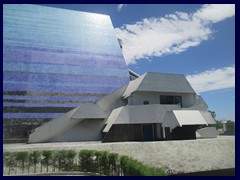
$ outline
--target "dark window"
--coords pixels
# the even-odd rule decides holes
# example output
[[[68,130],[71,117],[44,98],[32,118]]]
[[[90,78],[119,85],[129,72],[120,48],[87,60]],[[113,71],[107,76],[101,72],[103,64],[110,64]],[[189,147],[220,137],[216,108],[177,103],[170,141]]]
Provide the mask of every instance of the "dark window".
[[[160,104],[180,104],[178,105],[182,106],[182,101],[181,96],[160,96]]]
[[[145,105],[149,104],[149,101],[144,101],[143,104]]]
[[[153,125],[151,124],[144,124],[143,127],[143,141],[150,141],[154,140],[154,132]]]

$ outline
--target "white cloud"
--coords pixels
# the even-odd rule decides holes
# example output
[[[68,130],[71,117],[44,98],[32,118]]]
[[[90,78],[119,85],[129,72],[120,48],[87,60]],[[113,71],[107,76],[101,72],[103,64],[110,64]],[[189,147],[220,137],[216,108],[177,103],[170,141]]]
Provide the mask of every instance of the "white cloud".
[[[230,66],[232,67],[225,67],[217,69],[213,69],[202,72],[198,74],[190,75],[187,76],[187,78],[190,83],[196,92],[201,93],[210,91],[214,90],[218,90],[222,89],[235,87],[235,66]]]
[[[125,4],[119,4],[117,7],[118,12],[120,12],[122,8],[128,6]]]
[[[127,64],[134,64],[137,60],[142,59],[148,59],[153,56],[158,57],[168,54],[176,54],[185,51],[191,47],[198,46],[203,41],[208,40],[212,33],[211,23],[215,23],[230,17],[234,16],[235,12],[235,5],[204,5],[194,13],[190,14],[182,12],[176,12],[173,14],[166,15],[165,17],[155,17],[142,19],[142,20],[133,24],[127,24],[119,28],[115,29],[118,37],[122,39],[123,45],[123,54],[126,60]]]
[[[195,13],[194,14],[194,18],[201,19],[204,21],[208,21],[214,23],[221,21],[227,18],[231,17],[235,15],[235,5],[233,4],[208,4],[206,5],[202,5],[204,6]]]

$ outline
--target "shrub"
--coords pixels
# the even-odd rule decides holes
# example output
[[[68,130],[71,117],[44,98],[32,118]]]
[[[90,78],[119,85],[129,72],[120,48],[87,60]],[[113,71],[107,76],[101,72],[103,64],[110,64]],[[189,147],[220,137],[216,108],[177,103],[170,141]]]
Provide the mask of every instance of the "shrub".
[[[66,155],[66,151],[62,150],[61,151],[57,151],[55,156],[54,157],[55,161],[54,165],[58,168],[58,171],[64,171],[66,168],[67,170],[66,165],[66,160],[67,162]]]
[[[71,150],[66,151],[62,150],[63,151],[34,151],[29,153],[27,152],[15,152],[17,153],[4,152],[4,165],[9,168],[8,173],[10,175],[11,169],[16,163],[20,163],[22,169],[22,173],[24,173],[25,163],[26,165],[27,161],[30,169],[30,165],[34,165],[34,173],[36,173],[36,167],[39,162],[41,162],[41,168],[42,170],[42,165],[46,166],[48,173],[48,167],[53,164],[53,171],[55,171],[55,167],[57,167],[59,171],[75,171],[79,170],[87,172],[91,172],[114,176],[118,175],[127,176],[161,176],[166,175],[164,171],[159,168],[150,167],[130,157],[126,156],[120,156],[115,153],[110,153],[106,151],[81,150],[78,154],[79,166],[77,166],[75,159],[78,152]]]
[[[108,152],[104,151],[100,151],[100,156],[99,160],[100,162],[101,174],[108,175],[109,174],[108,163]]]
[[[101,168],[100,161],[101,152],[99,151],[95,151],[93,152],[94,154],[94,159],[95,157],[94,165],[94,169],[96,172],[97,173],[101,174],[102,173],[101,169],[102,170]]]
[[[4,154],[4,164],[7,168],[8,166],[8,175],[10,175],[12,167],[13,168],[15,164],[15,157],[13,153],[9,152],[4,152],[3,156]]]
[[[74,163],[74,160],[76,156],[77,152],[72,150],[68,150],[67,152],[66,150],[66,155],[65,170],[67,171],[71,171],[76,170],[76,167]]]
[[[41,152],[39,151],[32,151],[31,153],[30,151],[29,158],[29,165],[33,165],[34,167],[34,173],[36,173],[36,167],[39,162],[40,162],[41,158]]]
[[[126,156],[121,156],[120,159],[120,165],[121,175],[123,175],[124,176],[126,172],[126,166],[128,159],[128,157]]]
[[[48,173],[49,165],[51,165],[53,161],[53,160],[52,156],[53,158],[53,151],[42,151],[42,157],[43,155],[42,163],[45,167],[46,166],[47,169],[46,170]]]
[[[114,153],[109,153],[108,156],[109,165],[108,170],[109,168],[109,174],[107,175],[117,175],[117,166],[118,154]]]
[[[79,153],[79,160],[80,170],[87,172],[93,171],[92,170],[92,166],[94,165],[93,160],[94,155],[93,151],[89,150],[81,150]]]
[[[21,163],[20,164],[22,171],[22,175],[24,172],[25,164],[28,160],[29,156],[29,153],[27,152],[17,152],[16,155],[16,161]]]

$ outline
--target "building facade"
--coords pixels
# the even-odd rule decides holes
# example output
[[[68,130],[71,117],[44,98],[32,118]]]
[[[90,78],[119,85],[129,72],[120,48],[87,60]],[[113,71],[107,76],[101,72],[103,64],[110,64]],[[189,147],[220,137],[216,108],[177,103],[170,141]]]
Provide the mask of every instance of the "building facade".
[[[97,141],[108,142],[131,141],[145,141],[168,140],[183,140],[201,138],[209,138],[217,136],[216,128],[212,127],[215,123],[215,121],[207,110],[208,108],[203,99],[197,95],[188,82],[184,75],[155,73],[145,73],[131,82],[97,101],[96,103],[84,104],[65,114],[35,129],[29,136],[29,143],[48,142],[77,141]]]
[[[215,129],[211,126],[216,122],[207,111],[208,107],[201,97],[197,95],[183,75],[156,73],[146,73],[140,76],[127,68],[119,43],[109,16],[34,5],[17,5],[9,4],[3,6],[3,126],[5,142],[27,142],[31,143],[75,141],[100,141],[104,142],[135,141],[176,140],[216,137]]]
[[[28,137],[28,133],[35,128],[85,103],[93,103],[108,94],[111,93],[129,82],[129,73],[109,16],[105,15],[60,9],[35,5],[9,4],[3,5],[3,115],[4,137],[4,141],[26,141]]]

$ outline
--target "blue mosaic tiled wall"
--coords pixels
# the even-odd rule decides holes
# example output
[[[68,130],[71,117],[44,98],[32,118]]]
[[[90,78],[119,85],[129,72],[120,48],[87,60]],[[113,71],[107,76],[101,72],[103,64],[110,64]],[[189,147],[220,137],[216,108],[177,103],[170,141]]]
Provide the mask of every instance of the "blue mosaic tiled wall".
[[[47,7],[34,5],[11,5],[3,5],[3,101],[4,111],[3,115],[5,124],[4,135],[7,138],[14,134],[14,127],[18,129],[20,133],[26,133],[27,125],[40,125],[35,122],[44,122],[58,116],[83,103],[90,102],[94,102],[103,96],[110,93],[129,82],[129,74],[109,16]],[[13,126],[16,123],[17,127]]]

